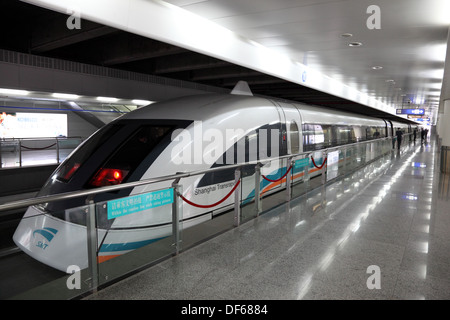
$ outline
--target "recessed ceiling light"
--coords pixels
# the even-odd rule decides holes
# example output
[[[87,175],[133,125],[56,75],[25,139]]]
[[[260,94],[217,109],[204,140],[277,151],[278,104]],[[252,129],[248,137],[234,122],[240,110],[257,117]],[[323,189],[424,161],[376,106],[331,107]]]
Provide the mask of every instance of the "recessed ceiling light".
[[[63,99],[74,100],[79,98],[80,96],[73,94],[56,93],[53,93],[52,96],[59,99]]]
[[[134,99],[136,100],[132,100],[132,104],[133,103],[137,105],[147,105],[153,103],[152,101],[146,100]]]
[[[342,36],[340,37],[347,38],[351,37],[354,35],[350,33],[344,33],[340,35]]]
[[[96,98],[98,101],[112,103],[119,101],[118,100],[117,98],[109,97],[98,97]]]
[[[0,89],[0,94],[15,95],[23,96],[24,95],[28,95],[29,93],[30,92],[25,90],[7,89]]]
[[[373,66],[372,69],[375,70],[380,70],[384,68],[381,66]]]
[[[357,47],[362,46],[362,43],[360,42],[352,42],[348,44],[348,46],[353,47]]]
[[[395,81],[391,79],[387,80],[384,81],[390,83],[395,83]]]

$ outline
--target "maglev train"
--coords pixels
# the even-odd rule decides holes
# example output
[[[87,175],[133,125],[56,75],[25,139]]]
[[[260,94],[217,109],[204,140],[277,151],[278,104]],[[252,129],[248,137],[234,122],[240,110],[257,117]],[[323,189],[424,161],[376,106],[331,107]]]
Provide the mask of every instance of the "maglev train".
[[[86,140],[61,163],[42,188],[37,196],[44,196],[89,189],[175,174],[181,172],[193,172],[235,163],[241,163],[347,144],[393,136],[396,127],[401,127],[408,133],[412,128],[407,125],[312,105],[253,96],[248,92],[227,94],[205,94],[180,98],[152,104],[124,115],[101,128]],[[173,181],[165,181],[152,184],[98,194],[92,198],[97,209],[98,247],[98,263],[103,262],[171,235],[172,231],[172,205],[151,205],[133,209],[146,197],[165,198],[174,196],[168,191]],[[17,228],[13,237],[15,244],[28,255],[49,266],[67,272],[68,266],[76,265],[83,269],[88,266],[86,218],[86,198],[45,203],[29,207]],[[234,169],[225,169],[181,179],[182,195],[191,202],[199,204],[213,204],[224,198],[234,187]],[[214,208],[197,207],[183,201],[181,222],[184,229],[208,220],[232,208],[234,200],[232,196]],[[262,166],[262,174],[274,181],[262,180],[260,188],[263,193],[269,190],[273,193],[284,184],[276,180],[287,171],[287,161],[273,161]],[[247,178],[242,186],[242,198],[249,200],[254,194],[254,166],[242,167],[242,176]],[[322,160],[319,153],[314,162],[320,167]],[[122,205],[123,212],[109,214]],[[317,169],[311,166],[310,172],[313,176]]]

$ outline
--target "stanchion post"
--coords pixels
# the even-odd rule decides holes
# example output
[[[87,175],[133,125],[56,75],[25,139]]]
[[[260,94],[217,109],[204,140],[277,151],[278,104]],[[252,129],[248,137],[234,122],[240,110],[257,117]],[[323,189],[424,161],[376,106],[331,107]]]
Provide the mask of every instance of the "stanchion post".
[[[19,143],[18,147],[19,151],[18,149],[19,155],[19,167],[22,167],[22,149],[21,151],[22,147],[21,141],[19,138]]]
[[[234,212],[234,226],[236,226],[236,227],[240,225],[241,213],[240,198],[241,200],[241,184],[239,184],[239,186],[235,189],[235,193]],[[235,170],[235,185],[240,182],[241,174],[241,169],[239,168]]]
[[[172,204],[172,228],[174,239],[175,255],[178,255],[180,250],[180,230],[179,223],[181,214],[180,211],[180,200],[181,200],[179,196],[180,195],[182,191],[182,187],[178,184],[180,179],[179,178],[174,181],[172,185],[174,194],[174,198]]]
[[[97,245],[98,243],[96,225],[96,213],[95,204],[93,200],[88,200],[88,205],[86,210],[86,214],[87,222],[86,220],[87,230],[87,235],[88,257],[88,261],[89,269],[91,273],[91,288],[95,293],[97,290],[99,281],[98,280],[98,274],[97,251]]]
[[[257,164],[255,167],[255,205],[256,217],[260,216],[259,215],[262,211],[262,204],[260,195],[261,173],[261,165],[262,164],[258,163]]]
[[[292,173],[292,169],[294,165],[295,162],[294,162],[292,157],[288,159],[286,167],[286,171],[287,169],[288,171],[286,178],[286,200],[288,203],[291,199],[292,192],[291,187]]]
[[[322,156],[322,175],[321,179],[322,181],[322,185],[324,185],[326,181],[326,177],[325,179],[326,173],[326,166],[325,161],[327,158],[327,152],[325,151],[323,151]]]
[[[60,160],[59,144],[59,140],[57,136],[55,139],[56,139],[56,156],[57,164],[59,164]]]
[[[347,172],[347,147],[344,147],[342,151],[343,153],[344,162],[343,165],[343,174],[344,176]]]

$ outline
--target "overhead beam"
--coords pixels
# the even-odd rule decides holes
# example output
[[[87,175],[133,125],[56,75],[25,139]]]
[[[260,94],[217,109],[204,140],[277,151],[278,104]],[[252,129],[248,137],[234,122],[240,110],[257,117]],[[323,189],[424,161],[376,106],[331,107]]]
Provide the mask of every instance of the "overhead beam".
[[[158,75],[179,72],[184,71],[188,71],[213,68],[227,66],[231,65],[227,62],[223,61],[207,56],[200,55],[195,53],[189,53],[191,54],[186,54],[174,56],[169,56],[164,59],[158,59],[155,63],[154,74]]]
[[[261,76],[261,73],[256,71],[244,68],[237,66],[228,66],[224,67],[216,67],[213,69],[202,70],[198,70],[192,73],[191,81],[199,81],[219,79],[247,77],[257,76]]]
[[[95,23],[84,19],[81,23],[82,29],[75,29],[71,30],[67,28],[66,24],[67,16],[57,15],[53,19],[41,23],[37,22],[35,27],[33,28],[31,44],[31,53],[42,53],[81,42],[103,36],[117,31],[116,29]]]
[[[104,52],[102,64],[105,66],[111,66],[149,59],[164,57],[170,55],[174,55],[188,52],[187,50],[161,42],[146,38],[140,37],[130,34],[123,34],[121,38],[108,46],[108,51]]]
[[[373,108],[395,113],[395,108],[371,97],[364,93],[344,83],[331,78],[317,70],[311,69],[304,64],[274,50],[251,41],[223,27],[211,20],[205,19],[179,7],[163,1],[133,0],[22,0],[30,3],[61,12],[65,12],[72,7],[78,7],[82,17],[123,30],[143,36],[165,42],[251,69],[333,95]]]

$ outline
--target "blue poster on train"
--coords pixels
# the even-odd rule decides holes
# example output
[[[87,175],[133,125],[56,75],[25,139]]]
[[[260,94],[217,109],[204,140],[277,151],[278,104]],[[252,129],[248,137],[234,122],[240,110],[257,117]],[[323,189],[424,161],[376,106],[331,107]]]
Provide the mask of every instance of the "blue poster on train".
[[[173,188],[169,188],[171,189],[166,189],[143,194],[128,197],[110,201],[107,202],[107,213],[108,219],[113,219],[122,216],[143,211],[153,208],[173,203],[174,195]]]

